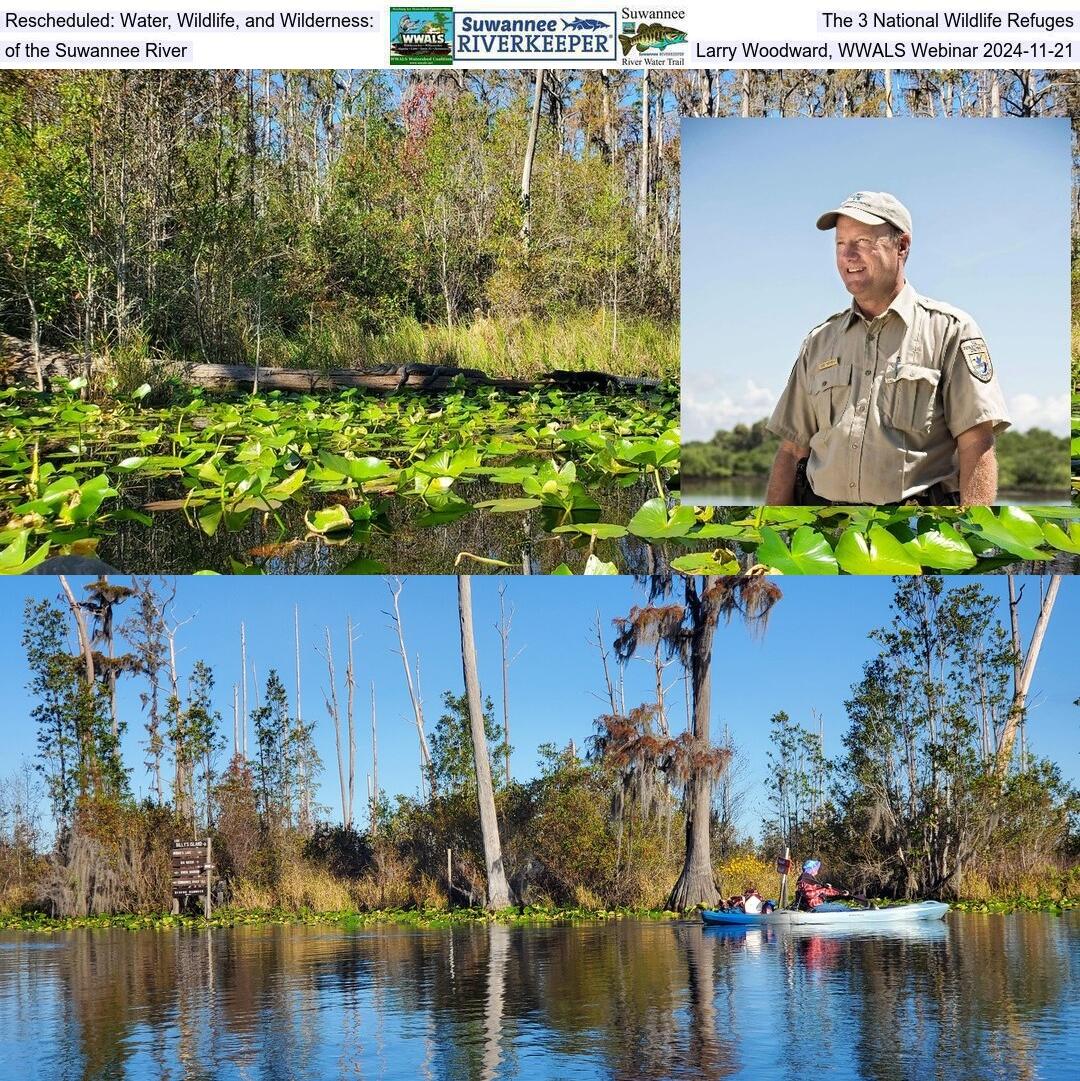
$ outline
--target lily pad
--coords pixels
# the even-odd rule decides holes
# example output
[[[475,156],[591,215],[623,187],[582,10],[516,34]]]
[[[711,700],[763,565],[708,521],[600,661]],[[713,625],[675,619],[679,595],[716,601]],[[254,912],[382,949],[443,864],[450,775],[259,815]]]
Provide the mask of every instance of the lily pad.
[[[774,529],[765,526],[761,530],[762,540],[755,553],[757,561],[782,574],[819,575],[837,575],[839,571],[837,559],[829,542],[822,534],[808,526],[800,526],[792,537],[790,549]]]
[[[835,556],[841,567],[850,574],[903,575],[921,574],[922,565],[905,550],[900,541],[881,526],[872,524],[867,534],[853,527],[846,530],[836,545]]]
[[[646,502],[633,517],[626,528],[632,533],[647,540],[657,540],[685,536],[694,525],[696,520],[695,510],[692,506],[678,505],[669,512],[664,500],[657,497]]]
[[[313,513],[309,512],[305,514],[305,522],[311,532],[322,535],[348,530],[352,530],[354,523],[346,507],[340,504],[333,504]]]

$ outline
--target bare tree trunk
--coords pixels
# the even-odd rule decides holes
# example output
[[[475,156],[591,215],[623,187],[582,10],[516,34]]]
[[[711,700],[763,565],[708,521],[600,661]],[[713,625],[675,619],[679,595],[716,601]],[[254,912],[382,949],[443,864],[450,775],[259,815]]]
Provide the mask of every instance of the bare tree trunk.
[[[608,656],[603,637],[599,610],[596,610],[596,634],[597,644],[601,657],[605,682],[610,702],[612,715],[616,715],[620,712],[615,688],[612,682],[608,665]]]
[[[1014,693],[997,751],[995,762],[995,775],[999,782],[1003,781],[1010,765],[1017,728],[1023,721],[1026,705],[1026,700],[1050,617],[1061,582],[1061,575],[1053,575],[1046,594],[1042,599],[1040,610],[1028,649],[1024,656],[1018,684],[1014,689]],[[1014,636],[1013,649],[1019,650],[1019,639]],[[1019,634],[1014,627],[1014,635]]]
[[[421,790],[432,783],[431,755],[424,727],[423,707],[418,685],[415,685],[406,650],[399,604],[399,598],[402,588],[401,580],[395,579],[393,583],[387,582],[392,598],[394,610],[392,616],[398,639],[399,647],[398,651],[402,661],[418,734],[421,759]]]
[[[647,211],[649,188],[650,143],[649,70],[645,69],[642,74],[641,125],[641,143],[638,198],[637,203],[637,214],[639,222],[644,223],[646,219]]]
[[[478,674],[474,638],[471,593],[471,576],[458,575],[458,592],[463,671],[469,710],[476,776],[478,807],[484,851],[488,890],[487,909],[494,911],[509,906],[509,892],[503,864],[484,723],[482,700]]]
[[[242,729],[242,742],[241,751],[243,759],[246,763],[248,755],[247,736],[248,714],[248,682],[246,658],[246,632],[245,623],[241,622],[241,647],[243,680],[242,711],[241,719]]]
[[[884,106],[886,119],[893,117],[892,98],[892,73],[891,69],[884,69]]]
[[[539,67],[536,71],[534,97],[526,149],[523,164],[520,193],[520,204],[522,212],[522,224],[520,232],[524,258],[528,261],[531,230],[531,183],[543,94],[545,69]]]
[[[311,798],[311,779],[307,774],[307,761],[305,756],[301,756],[298,765],[299,800],[298,815],[301,828],[306,834],[311,832],[313,825]],[[296,679],[295,711],[297,736],[300,740],[303,735],[301,696],[301,659],[299,617],[299,606],[294,604],[295,671]]]
[[[59,575],[58,579],[62,589],[65,594],[76,626],[77,635],[84,665],[85,682],[88,689],[93,689],[95,677],[95,666],[91,640],[82,608],[77,601],[65,575]]]
[[[348,773],[348,781],[347,790],[350,822],[351,824],[354,804],[355,749],[354,701],[355,697],[355,666],[353,650],[354,643],[351,617],[347,617],[348,657],[346,672],[347,698]]]
[[[371,795],[371,830],[373,837],[377,833],[378,825],[378,804],[379,798],[378,775],[378,761],[375,684],[373,680],[370,686],[371,696],[371,722],[372,744],[372,777],[373,787]]]
[[[347,830],[351,825],[351,808],[347,798],[344,758],[341,739],[341,721],[336,689],[336,676],[332,648],[332,641],[329,627],[325,628],[326,648],[325,658],[327,663],[329,684],[329,693],[324,695],[325,703],[334,725],[341,802],[342,824]]]
[[[36,377],[38,391],[43,392],[45,387],[40,348],[40,326],[37,308],[28,290],[26,298],[30,309],[30,323],[31,349]]]
[[[499,589],[500,617],[497,627],[501,643],[503,714],[503,747],[505,767],[505,783],[509,787],[511,776],[509,730],[508,683],[509,669],[511,662],[509,655],[509,638],[514,610],[512,605],[508,615],[505,609],[505,585],[501,584]]]

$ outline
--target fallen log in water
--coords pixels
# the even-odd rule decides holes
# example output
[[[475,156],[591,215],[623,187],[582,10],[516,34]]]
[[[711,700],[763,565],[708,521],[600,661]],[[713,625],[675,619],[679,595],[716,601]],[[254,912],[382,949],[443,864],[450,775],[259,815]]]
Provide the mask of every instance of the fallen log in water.
[[[460,385],[491,386],[510,391],[522,391],[545,385],[553,385],[570,391],[599,390],[606,393],[650,389],[660,385],[657,379],[625,378],[599,372],[558,370],[530,381],[492,377],[476,369],[424,364],[410,364],[369,369],[339,369],[315,370],[268,367],[258,368],[240,365],[197,363],[177,366],[178,373],[190,384],[216,390],[253,389],[257,381],[259,389],[309,393],[321,390],[354,388],[387,393],[400,390],[439,391]],[[5,385],[19,384],[36,385],[37,374],[31,347],[22,340],[0,334],[0,371]],[[46,385],[86,374],[85,358],[80,355],[49,348],[41,348],[41,366]],[[107,361],[97,356],[91,360],[91,375],[103,373],[107,368]]]

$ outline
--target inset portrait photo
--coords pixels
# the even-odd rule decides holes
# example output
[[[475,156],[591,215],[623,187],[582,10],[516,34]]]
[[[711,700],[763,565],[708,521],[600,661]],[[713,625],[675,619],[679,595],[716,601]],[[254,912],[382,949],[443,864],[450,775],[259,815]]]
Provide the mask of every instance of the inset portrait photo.
[[[732,505],[919,504],[930,506],[1068,502],[1069,460],[1071,130],[1066,119],[693,119],[682,121],[682,358],[683,502]]]

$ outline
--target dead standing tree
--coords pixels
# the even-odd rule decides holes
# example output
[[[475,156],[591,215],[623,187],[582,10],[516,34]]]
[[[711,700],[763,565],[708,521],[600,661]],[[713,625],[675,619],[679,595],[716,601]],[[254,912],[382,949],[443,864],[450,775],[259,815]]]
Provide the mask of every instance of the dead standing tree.
[[[1008,583],[1011,631],[1011,642],[1015,658],[1014,669],[1014,691],[1008,714],[996,750],[994,771],[999,784],[1004,780],[1012,760],[1017,731],[1023,727],[1028,696],[1043,641],[1061,582],[1061,575],[1052,575],[1047,591],[1040,597],[1040,609],[1027,651],[1023,652],[1019,628],[1018,609],[1024,586],[1017,594],[1013,576],[1009,575]]]
[[[398,653],[402,660],[408,692],[413,709],[418,736],[421,761],[421,792],[427,786],[433,790],[433,773],[430,749],[424,726],[423,704],[419,684],[419,658],[417,662],[417,676],[415,680],[409,663],[404,636],[403,624],[400,612],[399,599],[403,586],[400,579],[387,580],[387,585],[392,597],[393,613],[383,613],[391,616],[398,641]]]
[[[503,862],[494,797],[474,639],[470,575],[458,575],[458,594],[463,670],[467,698],[477,786],[478,809],[485,860],[488,892],[487,908],[493,912],[509,905],[509,891]]]
[[[347,751],[342,747],[342,721],[337,689],[337,677],[334,659],[331,633],[329,627],[325,628],[326,653],[316,650],[326,660],[329,690],[324,690],[324,703],[333,723],[335,732],[335,744],[341,800],[342,826],[347,830],[352,828],[352,820],[354,800],[354,770],[355,756],[354,701],[355,674],[353,656],[353,634],[351,616],[347,620],[347,664],[345,677],[347,689],[346,725],[347,729]],[[348,776],[346,781],[346,759]]]
[[[686,849],[683,868],[667,902],[668,909],[681,912],[700,904],[713,905],[720,901],[713,877],[709,833],[712,790],[716,779],[728,763],[728,754],[711,743],[711,670],[714,635],[721,615],[728,620],[737,614],[751,631],[763,632],[772,609],[782,595],[778,587],[757,570],[732,576],[685,577],[683,604],[634,608],[626,618],[615,621],[620,633],[615,642],[616,653],[623,662],[634,656],[640,646],[661,641],[668,655],[679,656],[692,675],[692,727],[673,764],[674,776],[685,779]],[[667,583],[662,579],[652,579],[653,598],[664,592]]]

